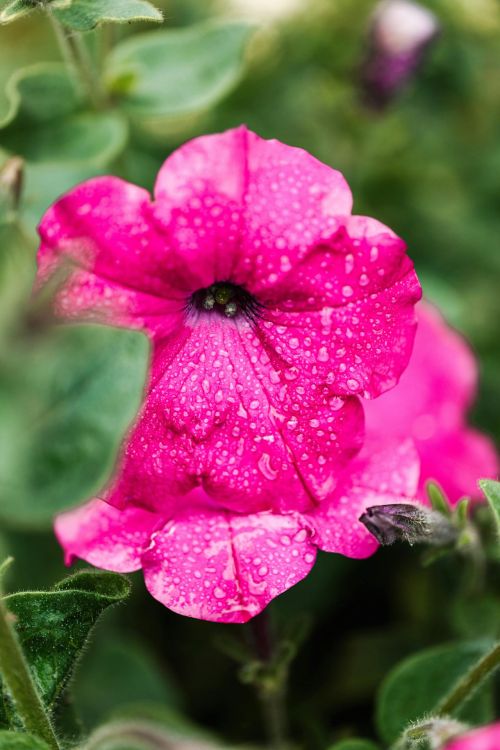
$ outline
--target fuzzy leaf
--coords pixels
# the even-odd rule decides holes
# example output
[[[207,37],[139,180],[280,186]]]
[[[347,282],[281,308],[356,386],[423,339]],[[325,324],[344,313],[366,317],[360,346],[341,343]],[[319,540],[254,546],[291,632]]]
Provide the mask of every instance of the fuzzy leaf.
[[[496,525],[499,534],[500,536],[500,482],[487,479],[479,480],[479,485],[489,503],[491,509],[495,519]]]
[[[89,497],[103,485],[112,468],[123,433],[137,412],[141,399],[147,363],[148,342],[141,333],[93,325],[56,327],[50,334],[27,343],[20,351],[14,350],[10,355],[12,371],[3,374],[6,383],[0,394],[0,442],[3,448],[0,454],[0,516],[4,521],[30,527],[50,525],[54,514]]]
[[[396,666],[382,684],[377,703],[377,722],[382,739],[388,743],[394,742],[406,726],[412,721],[416,721],[432,711],[450,691],[456,683],[491,647],[491,641],[477,641],[460,643],[432,648],[413,655]],[[475,724],[488,723],[492,718],[491,692],[486,684],[458,711],[455,718]]]
[[[116,113],[82,113],[41,126],[37,126],[37,135],[34,139],[27,127],[10,128],[3,134],[3,146],[13,153],[19,153],[31,164],[92,164],[96,166],[106,165],[123,149],[127,136],[127,129],[123,117]]]
[[[81,96],[63,64],[57,63],[37,63],[17,69],[9,79],[6,85],[7,108],[0,115],[0,127],[5,127],[9,124],[19,115],[35,124],[46,122],[66,116],[76,110],[81,101]],[[30,128],[30,138],[33,132]]]
[[[178,30],[156,32],[133,36],[116,47],[110,56],[107,77],[110,90],[121,96],[121,104],[127,112],[137,118],[175,118],[198,112],[216,104],[237,82],[243,73],[243,53],[251,28],[248,24],[206,24]]]
[[[118,112],[79,112],[82,98],[62,65],[54,63],[43,63],[22,68],[9,79],[7,89],[7,107],[0,112],[0,127],[4,128],[2,135],[3,159],[13,154],[21,156],[25,162],[23,193],[18,216],[24,229],[35,235],[35,229],[43,213],[58,196],[77,183],[108,171],[110,162],[123,152],[128,136],[128,129],[125,117]]]
[[[27,734],[8,731],[0,731],[0,750],[49,750],[49,746],[44,742],[39,739]]]
[[[34,3],[30,0],[13,0],[0,10],[0,25],[10,23],[19,19],[34,10]]]
[[[55,17],[64,25],[76,31],[88,31],[103,23],[128,23],[142,21],[150,21],[161,22],[163,18],[162,13],[146,0],[71,0],[70,5],[66,1],[59,9],[57,1],[53,3],[52,10]]]
[[[42,700],[49,710],[53,709],[63,693],[95,623],[107,608],[124,600],[130,592],[130,585],[126,577],[106,572],[83,571],[65,579],[48,591],[18,593],[5,597],[5,603],[16,619],[15,628],[29,665],[34,675]]]

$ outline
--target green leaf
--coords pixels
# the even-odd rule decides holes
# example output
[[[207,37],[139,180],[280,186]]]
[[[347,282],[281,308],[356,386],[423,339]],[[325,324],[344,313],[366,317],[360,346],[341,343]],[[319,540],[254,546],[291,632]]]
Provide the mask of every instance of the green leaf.
[[[23,228],[33,238],[33,242],[37,242],[36,228],[43,214],[52,203],[62,194],[80,182],[108,171],[104,165],[88,163],[83,161],[61,162],[49,162],[29,163],[25,164],[25,184],[21,206],[21,219]]]
[[[379,750],[379,746],[369,740],[359,739],[346,739],[348,740],[343,740],[329,747],[328,750]]]
[[[460,643],[432,648],[418,653],[405,660],[395,667],[382,684],[377,703],[377,722],[381,736],[385,742],[392,743],[409,723],[421,718],[433,710],[451,690],[457,682],[491,647],[490,641]],[[456,718],[475,724],[486,723],[492,719],[491,694],[486,684],[456,713]]]
[[[19,732],[4,731],[0,731],[0,750],[50,750],[49,746],[44,742],[30,735]]]
[[[178,30],[162,31],[134,36],[115,47],[109,58],[106,77],[110,91],[121,97],[121,105],[125,111],[139,121],[147,121],[153,117],[155,121],[186,116],[206,109],[215,104],[235,86],[243,72],[243,52],[252,27],[245,24],[215,24],[211,23]]]
[[[9,610],[16,617],[15,628],[28,663],[33,674],[42,700],[49,710],[53,710],[64,691],[84,648],[92,629],[99,618],[107,608],[124,600],[130,592],[130,584],[126,578],[117,574],[105,572],[83,571],[63,580],[49,591],[16,593],[6,597],[4,601]]]
[[[142,643],[134,639],[124,637],[107,626],[104,631],[100,629],[100,637],[93,644],[78,675],[78,680],[73,689],[73,695],[78,712],[87,726],[94,726],[111,716],[113,711],[138,702],[149,702],[175,708],[179,707],[179,696],[172,678],[153,653],[149,652]]]
[[[439,512],[446,516],[451,516],[451,507],[448,500],[440,486],[435,482],[429,480],[426,484],[426,489],[428,497],[432,507],[435,511]]]
[[[475,638],[496,638],[500,637],[500,599],[492,595],[483,594],[481,595],[473,595],[466,598],[462,596],[456,599],[450,612],[455,629],[460,637]]]
[[[34,10],[35,6],[32,0],[11,0],[0,12],[0,25],[10,23],[19,19]]]
[[[162,13],[146,0],[71,0],[70,5],[66,1],[59,9],[57,1],[52,4],[53,15],[64,25],[77,31],[88,31],[94,28],[99,24],[108,22],[119,23],[127,23],[141,21],[148,21],[161,22],[163,18]]]
[[[0,440],[2,444],[0,455],[0,518],[13,524],[29,527],[49,525],[54,514],[86,499],[99,490],[110,474],[123,433],[137,412],[141,399],[147,364],[148,341],[141,333],[94,325],[78,326],[70,325],[55,328],[49,335],[29,342],[26,348],[15,350],[10,355],[12,371],[4,374],[5,382],[0,394]]]
[[[3,146],[13,153],[22,154],[25,159],[32,164],[48,163],[53,164],[63,163],[67,166],[80,163],[104,166],[119,154],[125,145],[127,137],[127,127],[124,118],[117,113],[83,113],[53,122],[43,127],[37,126],[36,138],[33,137],[29,128],[16,126],[4,133]]]
[[[479,485],[485,496],[489,504],[494,516],[499,536],[500,534],[500,482],[487,479],[479,480]]]
[[[19,216],[23,229],[35,235],[35,229],[43,213],[57,197],[78,182],[108,171],[108,166],[124,149],[128,136],[128,126],[125,117],[118,112],[105,112],[79,113],[81,98],[65,68],[59,64],[46,63],[29,66],[16,72],[8,82],[7,108],[0,112],[0,127],[5,127],[2,134],[3,158],[13,154],[22,156],[25,161],[25,178]]]
[[[76,87],[65,66],[59,63],[37,63],[17,69],[9,79],[6,85],[7,108],[0,115],[0,127],[5,127],[9,124],[19,115],[35,124],[56,120],[74,112],[81,103],[81,96]]]

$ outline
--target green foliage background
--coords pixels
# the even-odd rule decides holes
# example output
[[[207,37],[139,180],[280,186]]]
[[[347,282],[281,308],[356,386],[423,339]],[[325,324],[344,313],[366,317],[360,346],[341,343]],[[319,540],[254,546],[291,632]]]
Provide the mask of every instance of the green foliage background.
[[[470,340],[479,357],[482,382],[472,420],[480,428],[500,440],[500,294],[500,7],[496,0],[428,0],[444,29],[416,80],[382,113],[365,108],[358,86],[359,69],[366,51],[366,31],[374,0],[303,0],[293,13],[274,22],[258,20],[250,30],[221,1],[173,0],[154,3],[165,12],[162,27],[144,23],[103,26],[87,38],[92,52],[101,64],[108,105],[92,109],[59,64],[60,56],[48,21],[38,10],[0,29],[0,162],[12,154],[25,160],[24,188],[18,211],[0,186],[0,549],[17,559],[7,580],[9,590],[49,588],[64,575],[61,552],[49,528],[53,511],[90,495],[107,477],[121,437],[139,405],[147,360],[147,345],[140,335],[75,327],[63,333],[51,329],[47,302],[29,303],[36,245],[35,226],[45,208],[63,191],[89,176],[112,172],[151,189],[156,172],[167,155],[187,138],[245,123],[260,134],[303,147],[344,173],[354,192],[356,213],[374,215],[406,239],[427,295]],[[389,671],[404,658],[457,641],[500,637],[499,573],[490,571],[479,592],[469,586],[463,561],[449,557],[425,569],[419,551],[390,547],[364,563],[323,554],[310,576],[276,602],[277,622],[286,623],[303,614],[310,620],[310,632],[293,665],[288,702],[295,740],[314,750],[347,736],[378,737],[389,743],[400,727],[387,703],[392,689],[403,699],[395,674],[384,684],[375,717],[376,694]],[[238,628],[188,620],[172,614],[146,595],[140,575],[135,578],[132,599],[103,618],[74,683],[75,704],[88,729],[111,716],[141,716],[194,733],[193,724],[234,742],[263,740],[257,702],[249,687],[240,683],[227,649]],[[471,705],[474,721],[488,721],[499,708],[492,686]],[[406,678],[421,691],[418,712],[433,708],[425,702],[434,651],[428,651],[424,673]],[[468,668],[467,652],[457,649],[451,660]],[[76,28],[94,25],[78,16]],[[155,35],[170,32],[168,45]],[[412,720],[406,704],[399,715]],[[94,467],[90,479],[80,466]]]

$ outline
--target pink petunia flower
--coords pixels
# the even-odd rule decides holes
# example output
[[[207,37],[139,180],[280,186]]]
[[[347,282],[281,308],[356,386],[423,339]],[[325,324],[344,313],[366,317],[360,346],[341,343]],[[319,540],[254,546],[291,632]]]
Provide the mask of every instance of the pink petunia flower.
[[[243,623],[260,612],[270,601],[305,577],[314,565],[317,548],[355,558],[367,558],[378,548],[375,539],[358,519],[368,507],[379,504],[412,503],[417,488],[419,471],[418,458],[411,441],[364,449],[341,474],[335,492],[318,507],[305,513],[293,510],[283,513],[268,511],[238,513],[219,506],[199,487],[191,503],[168,517],[132,505],[120,510],[98,499],[58,517],[55,524],[56,534],[65,551],[67,564],[76,556],[100,568],[125,573],[142,569],[147,587],[153,596],[175,612],[195,618],[230,623]]]
[[[446,744],[443,750],[498,750],[500,747],[500,722],[498,722],[470,731]]]
[[[97,178],[77,187],[47,211],[40,228],[39,277],[41,284],[63,267],[67,276],[55,303],[61,316],[93,319],[144,330],[152,338],[152,366],[144,406],[124,449],[116,479],[103,497],[57,518],[56,532],[69,561],[76,555],[99,567],[124,572],[143,569],[147,587],[155,597],[176,612],[198,618],[242,623],[262,610],[270,600],[303,578],[313,566],[317,548],[360,558],[373,554],[378,543],[358,519],[369,505],[412,501],[418,481],[418,459],[411,442],[381,443],[357,455],[363,439],[363,413],[358,396],[375,397],[396,383],[409,358],[414,335],[414,307],[421,290],[403,242],[377,220],[351,216],[351,194],[343,177],[305,152],[239,129],[196,139],[175,152],[160,170],[153,203],[146,191],[114,178]]]
[[[486,436],[466,425],[467,413],[475,397],[477,385],[477,365],[473,354],[463,338],[446,324],[437,309],[426,303],[420,303],[417,308],[418,328],[411,360],[397,387],[375,400],[365,403],[366,427],[368,435],[375,436],[414,438],[421,461],[420,497],[425,499],[425,482],[430,479],[438,481],[453,505],[463,496],[480,497],[477,485],[478,477],[492,478],[498,475],[499,467],[497,454],[491,441]]]
[[[147,191],[113,177],[96,178],[76,187],[51,207],[40,224],[39,284],[63,268],[67,275],[55,305],[61,317],[93,319],[144,330],[152,338],[152,370],[143,410],[126,444],[116,481],[104,498],[117,507],[139,506],[164,518],[202,503],[214,512],[224,510],[244,513],[309,511],[331,495],[343,469],[359,449],[363,438],[363,415],[358,396],[373,397],[395,385],[408,360],[414,336],[414,305],[421,291],[403,241],[377,220],[351,215],[352,196],[343,176],[302,150],[264,139],[242,127],[221,134],[204,136],[187,143],[169,157],[159,172],[152,202]]]

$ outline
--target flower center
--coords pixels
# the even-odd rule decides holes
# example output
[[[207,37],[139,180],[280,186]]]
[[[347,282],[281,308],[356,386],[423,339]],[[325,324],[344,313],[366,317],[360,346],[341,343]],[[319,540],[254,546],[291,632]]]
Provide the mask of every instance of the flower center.
[[[261,306],[253,296],[242,287],[229,282],[216,282],[207,288],[201,289],[193,293],[190,299],[189,306],[200,312],[211,312],[222,315],[228,318],[234,318],[238,316],[243,315],[254,321],[257,316]]]

